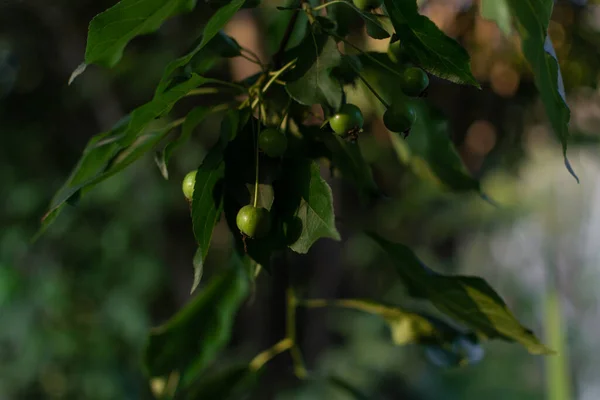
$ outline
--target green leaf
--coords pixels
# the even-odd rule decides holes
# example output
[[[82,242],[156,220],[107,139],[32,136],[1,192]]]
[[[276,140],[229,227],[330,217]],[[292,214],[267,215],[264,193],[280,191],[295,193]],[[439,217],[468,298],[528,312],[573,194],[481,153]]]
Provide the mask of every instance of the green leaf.
[[[192,74],[187,80],[173,87],[167,91],[156,96],[149,102],[133,111],[131,114],[131,120],[124,132],[121,142],[126,144],[134,139],[142,128],[156,118],[164,115],[169,112],[177,101],[184,97],[192,90],[207,83],[211,83],[211,80],[200,76],[196,74]]]
[[[182,377],[181,382],[185,387],[201,373],[229,341],[236,313],[249,292],[249,278],[245,262],[235,253],[232,260],[232,265],[219,275],[212,278],[204,289],[166,323],[159,327],[153,328],[148,339],[144,357],[147,372],[152,377],[166,376],[174,371],[179,371]]]
[[[362,16],[365,22],[367,34],[372,38],[380,40],[385,39],[390,37],[389,33],[379,22],[376,17],[371,16],[367,13],[363,13]]]
[[[321,177],[319,165],[314,161],[303,159],[301,160],[290,160],[284,167],[282,180],[283,184],[281,192],[276,190],[276,194],[281,194],[285,214],[292,212],[301,222],[302,228],[300,235],[289,247],[299,253],[307,253],[311,246],[320,238],[329,238],[340,241],[340,235],[335,226],[335,219],[331,189],[325,180]]]
[[[196,126],[200,124],[209,115],[216,110],[212,108],[199,106],[191,110],[187,115],[181,129],[181,134],[165,146],[164,150],[157,155],[157,163],[165,179],[168,179],[168,165],[172,156],[174,151],[189,140]]]
[[[167,143],[163,150],[156,153],[155,157],[155,161],[165,179],[169,179],[168,169],[168,165],[174,151],[189,140],[195,127],[199,124],[211,113],[215,111],[215,110],[208,107],[198,106],[188,113],[182,126],[181,134],[174,139]]]
[[[256,371],[252,370],[248,365],[236,365],[210,375],[199,378],[197,383],[190,387],[189,389],[175,395],[174,400],[201,400],[208,399],[231,400],[238,400],[248,397],[258,383],[262,370]]]
[[[351,29],[359,24],[361,18],[359,14],[355,12],[352,8],[347,6],[347,4],[337,3],[331,5],[327,7],[327,13],[328,17],[335,21],[337,26],[337,34],[342,37],[346,36],[350,33]]]
[[[394,133],[390,133],[392,144],[401,162],[409,166],[418,177],[442,188],[457,191],[480,191],[480,183],[472,177],[465,166],[448,134],[448,125],[445,119],[422,101],[413,101],[417,115],[417,120],[412,128],[409,136],[405,139]],[[407,99],[403,101],[412,101]]]
[[[465,276],[450,276],[439,274],[426,267],[409,248],[401,244],[390,242],[375,234],[368,235],[379,244],[394,264],[397,272],[407,285],[421,296],[428,299],[437,309],[472,329],[479,334],[491,338],[497,338],[520,343],[532,354],[547,354],[552,353],[535,336],[530,330],[522,326],[508,309],[505,303],[493,289],[481,278]]]
[[[358,144],[346,141],[336,135],[328,134],[324,136],[324,141],[327,147],[331,151],[332,157],[333,165],[341,171],[343,177],[354,184],[364,200],[370,198],[379,192],[379,190],[373,178],[370,166],[363,157]]]
[[[566,97],[563,82],[554,48],[547,32],[552,12],[554,0],[504,0],[516,22],[517,29],[522,39],[522,50],[533,71],[535,81],[552,127],[562,144],[565,165],[570,173],[579,181],[567,158],[567,147],[569,139],[569,129],[570,111],[566,101]],[[502,18],[503,14],[487,14],[500,25],[506,23]],[[488,2],[497,0],[484,0],[484,4],[487,11],[492,7]]]
[[[428,18],[419,14],[416,0],[384,0],[385,7],[397,34],[401,39],[406,51],[407,56],[411,61],[432,74],[453,82],[468,84],[479,87],[479,85],[471,72],[469,56],[465,49],[454,40],[446,35]]]
[[[191,210],[194,235],[198,245],[198,253],[194,258],[194,264],[196,271],[203,265],[210,246],[213,231],[222,211],[223,199],[223,182],[225,167],[223,160],[223,150],[220,145],[215,145],[206,156],[197,171]],[[195,278],[192,291],[194,291],[198,283]]]
[[[79,196],[99,183],[125,168],[152,149],[161,141],[171,128],[169,125],[160,125],[162,121],[156,119],[168,113],[176,102],[190,91],[206,82],[204,78],[193,74],[189,80],[178,85],[158,96],[148,103],[134,110],[129,116],[118,122],[112,130],[95,136],[89,141],[79,161],[67,181],[56,194],[51,202],[49,210],[42,220],[42,226],[38,236],[57,218],[66,202],[75,196]]]
[[[298,59],[295,68],[285,75],[286,89],[292,98],[302,104],[307,105],[319,104],[337,109],[340,107],[342,99],[342,85],[331,76],[332,69],[340,64],[341,58],[336,42],[328,35],[324,33],[315,33],[310,27],[306,36],[300,45],[290,50],[290,59]]]
[[[229,21],[242,6],[245,0],[233,0],[217,10],[213,16],[208,21],[204,28],[202,38],[196,47],[190,52],[184,56],[177,59],[169,63],[166,67],[160,82],[157,87],[155,95],[162,93],[166,89],[173,78],[174,72],[180,68],[188,64],[219,32]]]
[[[385,39],[391,36],[389,32],[382,26],[377,17],[372,14],[368,12],[363,11],[357,7],[350,1],[344,1],[343,4],[352,9],[362,18],[365,24],[367,32],[369,36],[375,39]]]
[[[108,67],[116,65],[121,58],[126,45],[137,36],[153,32],[159,28],[165,20],[175,15],[193,10],[196,4],[196,0],[122,0],[114,6],[94,17],[90,22],[85,57],[85,63],[90,64],[96,64]]]
[[[195,276],[191,291],[194,291],[199,283],[205,259],[209,250],[214,228],[218,221],[223,209],[224,184],[225,176],[225,151],[232,139],[236,137],[242,116],[240,111],[234,109],[228,111],[221,123],[221,129],[219,141],[208,153],[197,170],[191,209],[194,235],[198,244],[198,248],[194,258],[194,266]]]
[[[192,285],[190,293],[193,293],[197,288],[201,281],[203,275],[204,269],[204,262],[207,252],[202,247],[198,247],[194,255],[192,265],[193,263],[194,276]]]

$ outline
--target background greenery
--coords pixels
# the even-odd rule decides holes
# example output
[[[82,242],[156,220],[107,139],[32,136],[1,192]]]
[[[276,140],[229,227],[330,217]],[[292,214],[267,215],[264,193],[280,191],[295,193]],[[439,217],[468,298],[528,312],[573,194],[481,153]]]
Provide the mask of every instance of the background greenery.
[[[561,64],[573,117],[571,129],[575,136],[569,156],[582,182],[579,187],[563,168],[559,145],[551,137],[530,76],[513,41],[503,39],[494,25],[481,19],[470,1],[428,1],[422,11],[470,51],[474,75],[483,85],[483,91],[433,80],[428,101],[449,118],[448,129],[470,171],[482,180],[484,191],[501,206],[495,207],[473,195],[450,195],[420,180],[400,164],[375,120],[360,143],[367,159],[378,162],[375,177],[393,199],[379,203],[363,218],[373,220],[379,229],[409,244],[439,269],[481,275],[494,285],[520,319],[562,355],[550,358],[533,357],[514,344],[487,343],[485,356],[479,364],[458,368],[440,368],[422,347],[392,345],[385,322],[375,316],[344,310],[309,310],[301,312],[301,341],[308,366],[319,373],[339,376],[373,399],[597,399],[600,391],[594,376],[600,362],[598,331],[600,320],[597,294],[600,228],[597,129],[600,116],[599,72],[600,8],[590,2],[559,1],[549,30]],[[157,33],[134,40],[114,70],[91,67],[69,87],[65,82],[83,57],[87,24],[95,14],[114,4],[110,1],[0,1],[0,188],[0,399],[144,399],[152,396],[139,364],[148,328],[167,319],[189,299],[195,246],[188,208],[180,193],[180,180],[189,169],[195,168],[218,131],[218,121],[208,120],[172,164],[170,180],[164,181],[150,156],[102,184],[62,216],[39,243],[29,245],[51,197],[68,174],[90,136],[115,124],[125,113],[150,98],[167,62],[190,47],[208,14],[206,6],[167,22]],[[413,305],[400,284],[391,284],[393,273],[365,238],[354,233],[343,217],[356,215],[357,200],[344,181],[331,177],[344,242],[320,241],[307,257],[285,260],[303,271],[308,297],[373,297],[390,302]],[[269,275],[262,274],[253,300],[239,314],[231,347],[220,361],[229,362],[234,354],[248,358],[278,341],[283,330],[283,292]],[[286,354],[270,363],[256,399],[351,399],[348,392],[323,380],[296,382]],[[246,12],[228,28],[242,38],[266,37],[256,51],[268,55],[278,46],[268,36],[286,27],[271,10]],[[207,276],[219,268],[231,246],[226,226],[219,224],[205,270]],[[213,76],[225,79],[249,67],[235,61],[214,69]],[[373,101],[360,86],[351,96],[367,115]],[[362,46],[376,48],[377,44],[357,36]]]

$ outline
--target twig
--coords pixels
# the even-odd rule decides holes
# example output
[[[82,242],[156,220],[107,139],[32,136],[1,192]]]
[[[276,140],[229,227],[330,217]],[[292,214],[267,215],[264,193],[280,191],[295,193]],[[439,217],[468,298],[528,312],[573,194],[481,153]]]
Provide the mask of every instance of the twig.
[[[305,379],[308,374],[304,364],[303,358],[297,342],[296,327],[296,320],[297,300],[293,289],[288,287],[287,292],[286,336],[291,340],[293,344],[290,351],[294,366],[294,374],[300,379]]]
[[[257,355],[250,363],[250,369],[254,371],[258,370],[265,364],[271,360],[271,359],[289,349],[293,346],[293,341],[289,338],[285,338],[277,343],[273,346]]]
[[[290,19],[283,36],[278,49],[273,57],[273,63],[276,68],[280,68],[283,61],[283,57],[285,50],[293,32],[295,25],[299,15],[300,11],[299,9],[296,9]],[[304,1],[305,0],[300,0],[300,6]]]

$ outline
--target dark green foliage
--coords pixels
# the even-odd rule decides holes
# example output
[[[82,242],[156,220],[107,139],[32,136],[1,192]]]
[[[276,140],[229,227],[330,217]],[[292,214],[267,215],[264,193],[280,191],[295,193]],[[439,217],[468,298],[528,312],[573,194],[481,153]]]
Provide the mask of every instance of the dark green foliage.
[[[238,309],[248,294],[249,286],[249,280],[247,266],[236,254],[230,266],[218,276],[213,278],[203,290],[192,299],[190,303],[164,324],[152,330],[149,337],[145,355],[145,363],[149,375],[155,377],[166,376],[174,371],[180,371],[184,385],[189,384],[215,358],[218,353],[228,342],[231,332],[233,321]]]
[[[42,231],[52,223],[66,204],[75,205],[86,191],[122,170],[147,153],[152,153],[163,177],[169,178],[169,164],[176,150],[189,142],[196,128],[210,116],[221,117],[220,136],[194,170],[183,179],[183,193],[189,202],[195,244],[193,292],[199,286],[214,230],[223,215],[233,238],[233,264],[219,271],[177,315],[150,333],[144,359],[149,377],[166,377],[178,372],[181,378],[174,399],[242,399],[256,384],[260,368],[245,365],[206,375],[205,371],[229,341],[237,311],[250,292],[252,276],[263,268],[271,272],[273,257],[291,251],[305,255],[319,239],[342,240],[337,227],[333,191],[321,172],[327,165],[354,186],[364,206],[382,195],[358,143],[379,116],[388,130],[410,136],[389,135],[398,159],[417,176],[455,192],[480,191],[479,182],[468,174],[440,117],[419,97],[429,87],[428,73],[458,83],[479,87],[471,72],[468,53],[419,12],[415,1],[366,0],[327,5],[315,1],[292,3],[271,12],[292,14],[284,25],[279,18],[272,26],[283,37],[273,40],[274,57],[266,64],[222,31],[239,9],[255,7],[259,1],[218,0],[206,2],[212,13],[191,51],[167,65],[152,98],[109,131],[91,138],[72,174],[54,198],[43,221]],[[519,343],[535,355],[551,352],[514,317],[498,294],[482,278],[437,274],[422,264],[410,249],[371,233],[393,264],[398,276],[415,296],[427,300],[442,313],[471,329],[467,332],[430,315],[364,300],[340,300],[325,304],[357,309],[381,316],[389,327],[394,345],[414,343],[425,347],[427,356],[440,366],[456,366],[478,362],[483,353],[479,340],[496,338]],[[135,37],[156,31],[169,18],[196,8],[196,0],[123,0],[91,21],[85,61],[112,68],[121,58],[126,45]],[[553,127],[562,141],[566,159],[569,115],[556,59],[546,34],[553,1],[508,0],[512,13],[519,23],[524,53],[530,62]],[[258,64],[261,72],[235,83],[205,77],[221,59],[242,56]],[[364,53],[344,37],[364,26],[369,37],[380,40],[393,36],[387,53]],[[373,115],[364,115],[356,105],[347,103],[347,85],[368,88],[382,105],[368,108]],[[188,95],[229,94],[225,103],[183,108],[184,116],[172,115],[175,104]],[[288,320],[287,346],[298,359],[294,321]],[[288,290],[288,318],[303,303]],[[349,393],[359,393],[341,380],[332,381]],[[169,133],[181,125],[181,133],[168,138]],[[383,23],[389,17],[393,31]],[[329,9],[326,17],[319,12],[323,8]],[[381,7],[383,15],[370,12]]]

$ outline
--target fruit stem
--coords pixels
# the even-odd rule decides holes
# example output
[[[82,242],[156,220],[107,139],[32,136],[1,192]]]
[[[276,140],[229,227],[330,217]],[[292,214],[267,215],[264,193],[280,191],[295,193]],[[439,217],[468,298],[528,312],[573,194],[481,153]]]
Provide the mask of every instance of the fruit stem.
[[[364,84],[373,94],[386,108],[386,109],[390,108],[390,106],[377,92],[368,82],[360,73],[356,70],[358,78],[364,83]]]
[[[274,73],[269,80],[262,89],[262,93],[265,93],[268,89],[277,79],[280,76],[288,69],[292,67],[295,63],[297,59],[294,59],[289,62],[279,70],[274,72]]]
[[[259,154],[258,137],[260,136],[261,126],[261,108],[259,108],[258,115],[258,133],[255,138],[255,179],[254,196],[253,205],[255,209],[258,203],[258,199],[259,177]]]
[[[296,330],[296,318],[297,300],[294,291],[291,287],[286,290],[287,300],[286,337],[291,340],[293,344],[290,351],[294,366],[294,374],[300,379],[305,379],[308,374],[304,365],[303,358],[297,343]]]
[[[262,70],[264,70],[264,67],[262,63],[253,57],[247,55],[242,53],[240,53],[240,56],[245,59],[261,67]]]
[[[290,68],[293,67],[296,62],[296,59],[289,61],[284,67],[283,67],[277,71],[276,70],[267,82],[263,87],[262,89],[262,93],[265,93],[269,88],[278,78],[283,73]],[[252,104],[251,107],[253,110],[259,102],[259,98],[257,97]]]
[[[314,7],[311,8],[312,11],[318,11],[327,7],[334,4],[344,3],[350,6],[352,6],[350,3],[344,0],[334,0],[327,2],[318,6]]]
[[[253,371],[258,371],[263,366],[276,356],[290,349],[293,345],[293,341],[289,338],[285,338],[278,342],[270,348],[260,353],[252,359],[248,367]]]
[[[295,10],[289,21],[281,41],[278,49],[273,57],[273,63],[276,68],[280,66],[286,48],[290,40],[294,30],[297,20],[299,16],[300,9],[295,9]],[[304,0],[300,0],[299,5],[301,6]]]
[[[330,33],[330,35],[350,46],[364,55],[369,59],[375,63],[379,65],[385,69],[399,77],[403,76],[398,72],[388,66],[369,54],[370,53],[366,52],[359,47],[342,37],[333,33]]]
[[[249,49],[242,47],[241,50],[242,53],[248,53],[246,54],[241,54],[242,57],[260,66],[263,71],[266,69],[265,65],[264,65],[260,59],[260,58],[256,53]]]
[[[239,84],[235,83],[212,78],[204,78],[205,82],[208,83],[212,83],[219,84],[233,88],[244,92],[248,89],[247,88]]]

